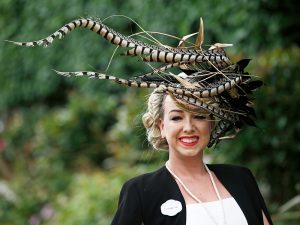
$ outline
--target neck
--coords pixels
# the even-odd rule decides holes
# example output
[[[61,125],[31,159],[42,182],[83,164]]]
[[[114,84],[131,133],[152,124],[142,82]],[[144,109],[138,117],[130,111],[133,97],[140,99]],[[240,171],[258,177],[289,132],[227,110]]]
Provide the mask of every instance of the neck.
[[[203,157],[180,158],[178,158],[172,157],[170,154],[169,158],[168,163],[169,168],[175,173],[179,176],[185,177],[186,176],[204,175],[208,174],[204,166]]]

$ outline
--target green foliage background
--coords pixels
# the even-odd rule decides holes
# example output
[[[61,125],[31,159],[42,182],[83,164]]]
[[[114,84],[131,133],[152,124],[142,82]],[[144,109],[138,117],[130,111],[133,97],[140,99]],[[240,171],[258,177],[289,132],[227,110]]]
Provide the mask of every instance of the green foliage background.
[[[281,206],[292,198],[296,199],[300,192],[299,139],[300,70],[299,23],[295,1],[230,0],[226,1],[166,0],[141,1],[137,0],[106,0],[90,1],[82,0],[64,1],[54,0],[50,1],[2,0],[0,4],[0,216],[0,225],[12,225],[36,224],[51,225],[62,224],[66,225],[87,224],[104,225],[109,224],[116,209],[119,190],[124,181],[136,175],[154,170],[163,164],[167,156],[165,152],[154,152],[146,141],[140,117],[145,107],[145,100],[149,90],[131,90],[105,82],[91,80],[59,77],[52,70],[70,71],[83,70],[105,71],[115,47],[88,30],[77,30],[47,48],[22,48],[3,41],[8,39],[17,41],[36,40],[45,37],[69,21],[81,17],[105,18],[114,15],[126,15],[139,23],[145,30],[162,32],[180,37],[198,30],[200,16],[204,18],[205,32],[204,46],[218,42],[235,44],[226,50],[234,62],[243,57],[253,58],[248,71],[262,78],[266,85],[256,93],[257,121],[258,128],[248,128],[239,133],[235,139],[223,141],[216,149],[206,152],[213,162],[245,164],[255,173],[276,225],[300,223],[299,203],[285,211]],[[151,70],[135,58],[123,58],[116,54],[107,72],[125,78]],[[105,21],[107,25],[126,35],[140,31],[136,25],[125,17],[111,17]],[[176,46],[177,40],[155,35],[164,44]]]

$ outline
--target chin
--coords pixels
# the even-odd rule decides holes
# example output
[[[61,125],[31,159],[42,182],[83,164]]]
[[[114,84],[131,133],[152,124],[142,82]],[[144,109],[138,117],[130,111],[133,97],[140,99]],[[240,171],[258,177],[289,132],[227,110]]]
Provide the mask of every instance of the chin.
[[[199,156],[202,152],[202,150],[195,150],[189,149],[185,149],[181,151],[182,156],[189,157],[199,157]]]

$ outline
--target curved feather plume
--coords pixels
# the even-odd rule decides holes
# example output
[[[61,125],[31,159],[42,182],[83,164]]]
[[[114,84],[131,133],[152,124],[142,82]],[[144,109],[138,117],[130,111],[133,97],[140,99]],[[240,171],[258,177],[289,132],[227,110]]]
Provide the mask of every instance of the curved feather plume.
[[[226,56],[224,51],[216,50],[215,49],[206,51],[189,49],[175,48],[160,46],[150,45],[121,34],[108,27],[101,22],[97,20],[87,19],[78,19],[66,24],[55,32],[46,38],[35,41],[26,42],[22,42],[8,41],[15,44],[28,47],[41,46],[47,47],[49,45],[53,42],[55,38],[61,39],[69,33],[75,29],[80,27],[88,29],[98,34],[110,42],[121,47],[132,48],[126,52],[125,55],[150,55],[143,57],[143,61],[156,62],[174,63],[179,62],[189,62],[210,63],[222,68],[226,68],[227,66],[231,65],[230,60]]]
[[[176,84],[165,82],[158,81],[154,82],[146,81],[142,81],[131,79],[124,79],[109,75],[97,72],[90,71],[86,71],[68,72],[55,71],[57,74],[69,77],[72,76],[85,76],[89,78],[95,78],[103,80],[110,80],[122,85],[133,87],[144,88],[161,88],[170,92],[184,95],[189,96],[195,96],[200,98],[204,98],[213,97],[225,91],[230,89],[234,86],[241,82],[242,78],[237,76],[235,79],[229,80],[219,84],[218,86],[213,86],[210,88],[203,88],[202,91],[198,88],[193,89],[191,88],[186,88]]]
[[[111,43],[120,47],[128,49],[121,55],[130,56],[140,56],[144,62],[161,62],[163,64],[152,71],[129,79],[124,79],[102,73],[90,71],[64,72],[56,71],[59,75],[68,76],[82,76],[104,80],[109,80],[119,84],[131,87],[144,88],[157,88],[157,90],[168,93],[176,100],[196,107],[199,111],[204,110],[220,119],[212,132],[208,146],[210,147],[224,137],[227,132],[240,129],[244,125],[250,125],[255,126],[253,119],[255,112],[250,102],[252,92],[263,84],[261,81],[253,81],[248,73],[244,71],[250,60],[251,59],[243,59],[235,63],[231,63],[223,48],[233,45],[216,43],[207,50],[202,49],[204,37],[204,25],[201,17],[198,32],[184,36],[180,41],[178,47],[169,47],[161,44],[157,45],[149,44],[135,39],[130,36],[125,36],[110,28],[98,20],[88,19],[82,19],[74,20],[66,24],[47,37],[36,41],[24,42],[20,42],[8,41],[18,45],[29,47],[42,46],[46,47],[53,43],[56,38],[61,39],[72,31],[78,28],[86,28],[99,35]],[[197,33],[196,44],[192,47],[183,47],[186,40]],[[183,72],[177,75],[171,74],[168,70],[174,67],[178,67]]]

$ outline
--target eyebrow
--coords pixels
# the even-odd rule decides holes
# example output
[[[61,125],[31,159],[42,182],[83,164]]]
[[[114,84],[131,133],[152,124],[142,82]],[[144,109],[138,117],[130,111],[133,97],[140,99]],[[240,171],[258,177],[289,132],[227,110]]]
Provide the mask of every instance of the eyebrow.
[[[178,109],[174,109],[170,111],[169,110],[169,114],[174,112],[177,113],[183,113],[183,110]]]

